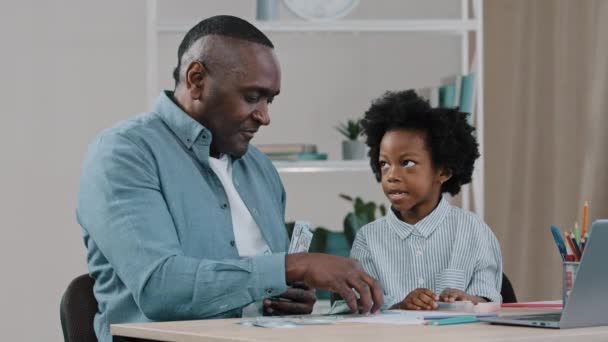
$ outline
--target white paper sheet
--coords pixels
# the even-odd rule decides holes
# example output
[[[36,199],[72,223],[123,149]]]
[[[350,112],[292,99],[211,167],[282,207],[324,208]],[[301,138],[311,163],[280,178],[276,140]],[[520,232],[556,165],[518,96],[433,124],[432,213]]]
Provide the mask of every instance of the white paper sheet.
[[[344,316],[344,319],[337,321],[337,323],[347,322],[354,323],[365,323],[388,324],[396,324],[411,325],[424,324],[424,320],[440,319],[454,317],[458,317],[474,315],[480,317],[496,316],[496,313],[488,314],[480,314],[463,312],[428,310],[409,311],[405,310],[386,310],[381,313],[373,315],[367,315],[352,317]]]

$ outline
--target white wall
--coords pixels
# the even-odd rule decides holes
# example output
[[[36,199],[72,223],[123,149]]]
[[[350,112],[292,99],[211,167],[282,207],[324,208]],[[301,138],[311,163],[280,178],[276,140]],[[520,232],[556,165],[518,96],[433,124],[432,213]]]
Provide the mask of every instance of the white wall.
[[[72,277],[86,271],[85,256],[79,228],[73,218],[80,165],[87,144],[100,130],[149,107],[145,99],[145,1],[61,1],[5,0],[0,3],[0,119],[0,226],[2,230],[0,247],[1,301],[0,319],[2,340],[27,341],[61,341],[58,307],[61,294]],[[438,77],[456,72],[460,64],[457,36],[394,34],[271,34],[283,68],[283,89],[272,108],[272,125],[261,132],[253,143],[286,142],[292,141],[315,143],[333,159],[338,159],[341,138],[333,128],[338,121],[362,115],[373,99],[387,89],[398,89],[435,84]],[[383,200],[379,188],[368,172],[354,175],[285,175],[289,218],[303,218],[332,229],[340,229],[342,218],[350,206],[336,197],[339,192],[361,195],[370,200]],[[350,18],[409,18],[423,16],[441,18],[458,16],[459,0],[362,1]],[[187,1],[167,0],[160,8],[163,22],[192,23],[210,15],[228,13],[251,19],[254,13],[254,1]],[[171,87],[170,71],[174,64],[179,35],[164,35],[161,40],[159,56],[162,86]],[[282,7],[281,18],[291,15]]]

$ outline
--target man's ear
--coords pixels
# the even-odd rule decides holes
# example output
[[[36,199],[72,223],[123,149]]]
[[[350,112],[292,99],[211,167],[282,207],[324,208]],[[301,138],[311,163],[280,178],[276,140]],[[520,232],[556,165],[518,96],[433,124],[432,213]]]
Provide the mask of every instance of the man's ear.
[[[186,88],[188,92],[193,100],[199,100],[202,98],[207,72],[203,64],[197,61],[193,61],[188,67],[185,74]]]

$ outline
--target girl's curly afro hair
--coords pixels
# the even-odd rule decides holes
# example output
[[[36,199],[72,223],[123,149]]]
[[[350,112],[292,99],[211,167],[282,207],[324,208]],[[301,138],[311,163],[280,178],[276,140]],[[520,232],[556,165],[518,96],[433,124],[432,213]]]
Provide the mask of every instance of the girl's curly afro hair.
[[[460,192],[461,186],[470,182],[472,175],[475,160],[479,157],[478,144],[474,135],[474,128],[467,122],[468,114],[460,112],[456,109],[431,108],[428,102],[419,96],[412,90],[393,92],[387,92],[380,98],[372,102],[361,123],[366,137],[366,143],[370,148],[369,154],[371,167],[378,181],[381,181],[381,176],[379,162],[379,149],[383,137],[387,131],[401,129],[418,131],[424,133],[434,167],[449,171],[452,175],[442,186],[441,191],[455,195]]]

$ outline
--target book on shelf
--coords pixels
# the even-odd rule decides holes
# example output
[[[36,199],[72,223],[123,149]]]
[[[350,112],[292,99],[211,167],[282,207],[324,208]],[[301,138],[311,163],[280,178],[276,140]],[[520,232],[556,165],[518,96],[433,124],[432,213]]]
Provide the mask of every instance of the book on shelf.
[[[296,153],[276,154],[270,153],[272,154],[266,154],[270,160],[275,161],[300,161],[309,160],[307,161],[314,160],[327,160],[327,153]]]
[[[452,108],[456,107],[455,102],[455,94],[456,90],[454,84],[448,84],[439,87],[439,107],[444,108]]]
[[[440,85],[436,87],[427,87],[416,89],[417,94],[428,101],[432,108],[438,107],[443,108],[459,108],[459,111],[471,114],[470,119],[471,121],[474,114],[475,98],[475,73],[471,73],[464,75],[456,75],[444,77],[440,80]]]
[[[263,153],[268,155],[271,154],[279,155],[286,154],[292,154],[307,153],[311,154],[317,153],[317,148],[315,144],[288,143],[284,143],[280,144],[258,144],[254,146]]]
[[[441,79],[441,85],[439,88],[439,106],[443,108],[454,108],[459,106],[460,94],[461,82],[462,76],[458,75],[451,76],[445,77]]]
[[[260,144],[255,146],[270,159],[273,161],[292,161],[315,160],[327,160],[327,153],[318,153],[316,144],[289,143],[282,143],[280,144]]]
[[[469,74],[462,77],[459,111],[464,112],[470,114],[468,118],[470,124],[473,124],[475,119],[474,117],[475,113],[475,100],[476,96],[475,81],[475,76],[474,72]]]

